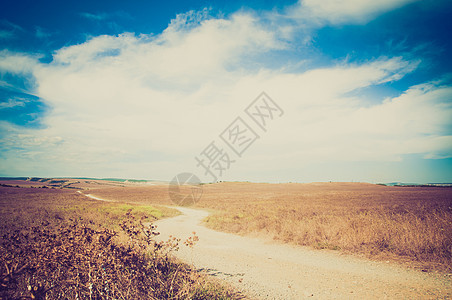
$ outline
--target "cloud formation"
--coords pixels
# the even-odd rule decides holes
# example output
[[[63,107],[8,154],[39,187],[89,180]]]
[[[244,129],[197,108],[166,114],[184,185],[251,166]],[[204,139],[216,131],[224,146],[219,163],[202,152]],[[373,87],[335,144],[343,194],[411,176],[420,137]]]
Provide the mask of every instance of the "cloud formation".
[[[15,98],[10,98],[6,101],[8,102],[1,102],[0,105],[0,110],[2,109],[6,109],[16,107],[24,107],[26,102],[29,100],[23,98],[17,97],[13,97]]]
[[[321,1],[313,0],[300,0],[295,6],[290,9],[290,14],[295,17],[307,19],[320,25],[325,23],[335,25],[347,23],[366,23],[382,13],[401,7],[405,5],[420,0],[383,0],[379,1],[365,0],[325,0]]]
[[[42,55],[25,54],[12,52],[5,49],[5,50],[0,51],[0,72],[5,73],[11,73],[17,75],[26,75],[34,72],[39,64],[38,60]]]
[[[97,21],[105,20],[108,16],[108,15],[104,13],[96,14],[84,12],[79,14],[81,15],[80,16],[85,18]]]
[[[253,147],[241,167],[231,170],[225,179],[234,179],[247,174],[246,168],[270,172],[275,169],[292,169],[316,162],[341,161],[396,161],[408,154],[419,154],[429,158],[452,157],[450,125],[452,88],[447,82],[435,81],[413,86],[394,97],[369,104],[363,89],[399,80],[417,69],[419,61],[396,57],[380,57],[357,63],[337,62],[328,66],[292,71],[287,61],[279,60],[270,65],[262,56],[291,50],[292,45],[280,37],[281,28],[271,29],[254,13],[238,12],[226,18],[214,18],[204,9],[201,13],[193,11],[177,16],[161,34],[149,35],[126,33],[116,36],[97,36],[83,43],[62,48],[54,53],[52,63],[40,63],[38,57],[4,50],[0,54],[0,71],[16,74],[32,74],[35,82],[34,94],[45,100],[52,109],[43,120],[45,128],[38,130],[25,129],[5,122],[0,123],[3,153],[0,172],[6,173],[11,170],[25,175],[25,169],[44,172],[46,176],[112,176],[169,179],[180,171],[202,172],[196,165],[194,158],[262,91],[266,91],[287,113]],[[313,0],[300,3],[303,13],[310,12],[312,18],[335,24],[368,20],[371,16],[397,7],[410,1],[357,2],[353,1],[330,1],[323,7]],[[261,180],[258,175],[251,180]]]
[[[14,35],[13,32],[5,30],[0,30],[0,39],[10,39],[15,36]]]

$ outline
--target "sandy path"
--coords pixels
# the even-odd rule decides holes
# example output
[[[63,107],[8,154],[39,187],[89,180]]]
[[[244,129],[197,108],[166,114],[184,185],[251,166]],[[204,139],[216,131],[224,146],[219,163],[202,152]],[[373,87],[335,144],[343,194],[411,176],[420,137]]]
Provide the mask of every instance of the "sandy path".
[[[80,191],[76,191],[79,193],[85,196],[94,200],[102,201],[107,202],[116,202],[116,201],[105,199],[95,196],[91,194],[86,194]]]
[[[184,246],[174,255],[211,275],[228,281],[237,289],[254,298],[263,299],[298,299],[308,297],[323,299],[424,299],[450,298],[452,294],[451,278],[435,274],[425,273],[383,263],[374,262],[327,251],[317,251],[299,247],[294,247],[210,230],[200,225],[201,220],[208,215],[206,211],[177,207],[184,214],[173,218],[161,220],[156,223],[161,239],[165,239],[170,235],[185,239],[195,231],[200,240],[192,249]]]

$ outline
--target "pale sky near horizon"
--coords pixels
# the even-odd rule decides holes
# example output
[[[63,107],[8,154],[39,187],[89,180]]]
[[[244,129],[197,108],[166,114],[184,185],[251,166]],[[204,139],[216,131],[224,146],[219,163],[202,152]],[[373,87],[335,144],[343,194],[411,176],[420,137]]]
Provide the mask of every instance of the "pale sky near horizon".
[[[181,1],[157,2],[140,0],[128,3],[121,1],[18,1],[3,1],[0,13],[0,176],[75,177],[110,177],[161,180],[170,180],[179,173],[192,172],[205,182],[215,180],[272,182],[354,181],[365,182],[408,182],[417,183],[452,182],[452,38],[452,3],[448,1],[383,0],[225,1]],[[265,98],[257,98],[263,91]]]

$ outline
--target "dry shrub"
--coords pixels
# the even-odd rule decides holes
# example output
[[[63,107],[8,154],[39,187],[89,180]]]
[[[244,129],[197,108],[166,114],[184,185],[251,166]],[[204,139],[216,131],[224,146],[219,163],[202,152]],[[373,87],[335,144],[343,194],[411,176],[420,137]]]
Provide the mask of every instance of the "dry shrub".
[[[9,215],[0,215],[3,221],[0,227],[0,299],[188,299],[238,299],[240,295],[206,279],[190,267],[172,259],[171,252],[177,250],[181,241],[175,238],[162,242],[156,242],[155,237],[158,233],[153,225],[145,222],[146,217],[136,218],[128,212],[119,225],[121,232],[112,230],[74,213],[68,214],[58,210],[36,209],[33,213],[25,208],[20,215],[16,210],[11,210]],[[40,200],[41,206],[46,196],[59,197],[53,194],[40,193],[39,197],[31,194],[29,200]],[[195,236],[184,242],[191,246],[196,240]],[[27,203],[33,205],[29,202],[10,202],[10,206]],[[5,208],[7,196],[0,201]]]
[[[319,249],[341,250],[350,253],[363,254],[369,257],[405,261],[422,268],[443,271],[452,270],[452,188],[414,188],[388,187],[365,184],[284,184],[276,185],[262,184],[226,183],[214,185],[205,188],[203,199],[198,205],[202,207],[212,208],[217,211],[205,220],[208,227],[234,233],[246,234],[258,232],[287,243],[309,246]]]

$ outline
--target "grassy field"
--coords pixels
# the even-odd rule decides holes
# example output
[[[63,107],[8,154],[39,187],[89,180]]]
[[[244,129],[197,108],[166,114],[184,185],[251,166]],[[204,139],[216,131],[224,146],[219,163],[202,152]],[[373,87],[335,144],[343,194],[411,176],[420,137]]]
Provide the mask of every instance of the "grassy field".
[[[396,261],[429,271],[433,270],[450,272],[452,268],[452,189],[436,187],[390,187],[360,183],[265,184],[241,183],[222,183],[205,186],[203,196],[197,207],[212,209],[213,214],[204,221],[207,226],[214,229],[239,234],[261,234],[282,242],[367,256],[371,258]]]
[[[428,271],[450,272],[452,268],[452,188],[438,187],[393,187],[362,183],[264,184],[252,183],[233,183],[203,184],[203,195],[195,207],[207,209],[213,213],[205,221],[206,226],[217,230],[246,235],[262,236],[286,243],[312,247],[318,249],[327,249],[364,256],[379,260],[388,260]],[[115,187],[92,191],[95,195],[120,201],[126,200],[138,203],[154,203],[170,205],[167,186]]]
[[[197,299],[240,299],[240,295],[193,270],[189,266],[176,261],[169,255],[185,242],[175,239],[164,242],[156,242],[154,237],[157,232],[150,222],[156,219],[176,215],[177,211],[161,206],[155,205],[105,202],[91,200],[75,190],[99,187],[99,184],[85,183],[57,182],[55,186],[49,186],[50,180],[47,184],[24,182],[4,182],[0,189],[0,299]]]
[[[262,236],[286,243],[343,252],[379,260],[390,260],[427,271],[451,272],[452,268],[452,188],[440,187],[393,187],[362,183],[269,184],[231,182],[203,185],[203,195],[195,207],[207,209],[213,213],[205,220],[206,226],[218,230],[245,235]],[[144,205],[172,205],[168,194],[168,185],[137,185],[121,186],[92,184],[88,187],[79,182],[70,186],[84,188],[83,193],[90,193],[101,198]]]

